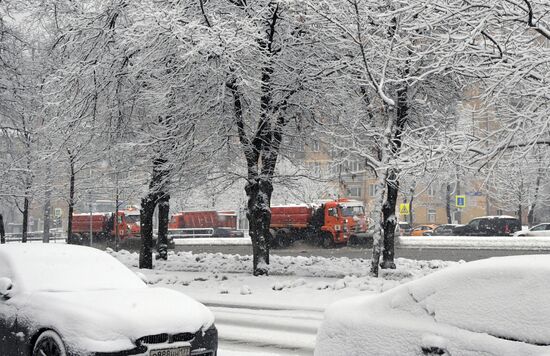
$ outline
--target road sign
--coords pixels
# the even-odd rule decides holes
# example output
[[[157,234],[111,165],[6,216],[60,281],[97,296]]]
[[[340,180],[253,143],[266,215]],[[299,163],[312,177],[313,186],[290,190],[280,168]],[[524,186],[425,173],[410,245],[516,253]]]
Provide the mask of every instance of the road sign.
[[[54,215],[57,219],[58,218],[62,216],[62,209],[60,208],[55,208],[54,211]]]
[[[401,215],[409,215],[410,213],[410,207],[409,203],[402,203],[401,205],[400,203],[400,208],[399,210]]]
[[[457,208],[464,208],[466,205],[466,196],[464,195],[456,195],[456,204],[455,204]]]

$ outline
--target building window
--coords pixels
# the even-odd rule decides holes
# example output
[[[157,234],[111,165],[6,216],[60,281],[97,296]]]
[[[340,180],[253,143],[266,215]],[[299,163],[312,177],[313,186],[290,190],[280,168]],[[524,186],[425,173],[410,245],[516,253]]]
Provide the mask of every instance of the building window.
[[[310,145],[312,151],[315,152],[319,152],[320,150],[320,146],[319,141],[315,140],[314,139],[311,143],[311,147]]]
[[[428,196],[431,196],[432,197],[436,195],[436,188],[432,185],[431,184],[428,188],[427,192]]]
[[[435,223],[436,221],[436,210],[434,209],[428,209],[427,218],[429,223]]]
[[[378,190],[378,186],[375,184],[370,184],[369,187],[369,196],[371,197],[375,197],[377,194]]]
[[[361,188],[359,187],[350,187],[348,191],[349,191],[349,196],[352,197],[361,197]]]

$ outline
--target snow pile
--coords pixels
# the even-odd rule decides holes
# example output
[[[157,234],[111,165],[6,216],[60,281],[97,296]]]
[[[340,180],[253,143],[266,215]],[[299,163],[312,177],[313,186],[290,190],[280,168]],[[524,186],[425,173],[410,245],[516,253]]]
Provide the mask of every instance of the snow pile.
[[[539,355],[550,351],[550,343],[550,305],[546,302],[550,291],[550,255],[545,255],[492,258],[455,266],[400,286],[382,294],[339,301],[329,308],[319,332],[315,356],[360,355],[421,355],[421,347],[436,353],[444,349],[451,355]]]
[[[271,275],[312,277],[341,278],[348,276],[364,277],[369,275],[370,259],[356,259],[344,257],[332,257],[328,258],[315,256],[311,257],[303,257],[283,256],[271,255],[269,269]],[[156,261],[155,270],[168,271],[231,273],[251,273],[252,255],[237,255],[217,253],[203,253],[195,254],[191,252],[182,251],[175,253],[170,251],[168,261]],[[384,279],[395,280],[415,279],[432,272],[436,269],[443,268],[456,263],[441,260],[421,261],[400,258],[396,258],[397,270],[382,270],[381,274]],[[118,252],[108,249],[107,251],[126,265],[132,267],[138,267],[138,253],[122,250]]]
[[[429,261],[420,261],[401,258],[396,259],[397,270],[380,270],[380,279],[369,276],[370,259],[352,259],[345,257],[338,258],[277,256],[273,255],[270,262],[270,278],[262,280],[260,289],[268,289],[272,292],[287,292],[291,290],[299,290],[336,291],[346,289],[353,289],[363,292],[382,292],[401,284],[424,276],[434,271],[458,263],[437,260]],[[168,261],[156,261],[154,270],[139,270],[145,273],[149,284],[179,287],[194,286],[190,289],[207,289],[197,285],[203,282],[214,281],[218,289],[209,291],[218,294],[239,294],[243,296],[250,295],[257,288],[258,278],[245,282],[242,276],[251,276],[252,257],[217,253],[203,253],[195,254],[191,252],[169,252]],[[109,253],[131,268],[137,269],[139,255],[125,250],[117,252],[108,249]]]

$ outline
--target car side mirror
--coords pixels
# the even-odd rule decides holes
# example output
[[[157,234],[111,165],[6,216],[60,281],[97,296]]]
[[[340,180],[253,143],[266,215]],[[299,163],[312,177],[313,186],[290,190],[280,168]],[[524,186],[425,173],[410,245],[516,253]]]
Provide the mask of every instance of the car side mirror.
[[[13,283],[11,279],[6,277],[2,277],[1,279],[0,277],[0,297],[7,299],[11,298],[11,293],[13,289]]]

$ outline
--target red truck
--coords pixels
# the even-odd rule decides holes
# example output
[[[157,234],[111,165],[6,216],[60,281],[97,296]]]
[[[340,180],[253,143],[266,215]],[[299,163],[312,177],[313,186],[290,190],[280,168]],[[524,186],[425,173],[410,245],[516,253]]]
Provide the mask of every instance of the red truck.
[[[129,238],[140,238],[141,236],[140,214],[140,210],[136,208],[129,208],[125,210],[124,209],[124,213],[128,231]]]
[[[86,213],[78,214],[73,214],[72,227],[72,236],[68,237],[68,243],[89,243],[90,239],[90,231],[94,241],[99,241],[114,240],[117,232],[120,240],[123,240],[129,236],[129,231],[124,212],[119,211],[117,215],[117,225],[115,225],[114,213],[96,213],[90,214]]]
[[[170,219],[168,234],[175,238],[182,237],[244,237],[243,231],[237,231],[237,213],[234,211],[183,211],[172,215],[171,220]]]
[[[362,202],[346,199],[325,202],[319,205],[313,205],[275,206],[271,207],[271,222],[270,226],[273,238],[272,246],[287,247],[295,240],[302,239],[320,243],[323,247],[328,248],[336,244],[344,244],[348,242],[349,238],[366,232],[366,227],[364,208]]]

